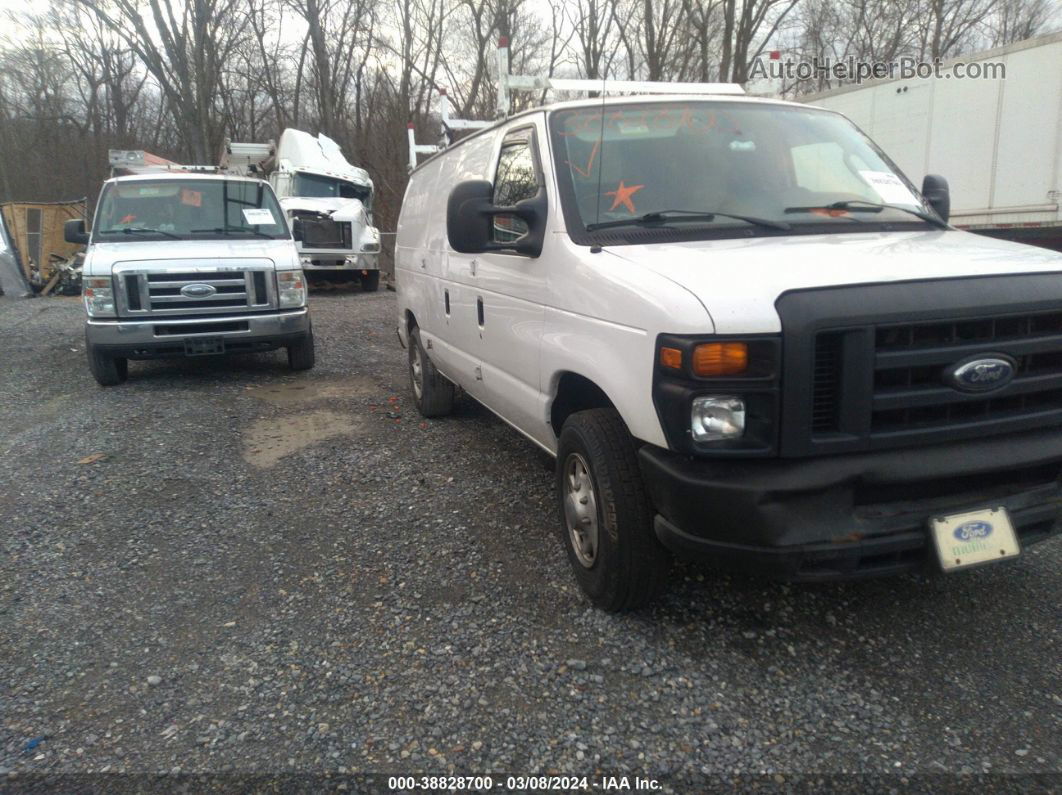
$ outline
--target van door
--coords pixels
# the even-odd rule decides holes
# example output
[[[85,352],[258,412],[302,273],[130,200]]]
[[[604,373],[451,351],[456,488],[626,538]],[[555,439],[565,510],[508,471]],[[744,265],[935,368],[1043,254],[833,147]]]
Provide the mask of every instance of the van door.
[[[445,277],[436,304],[441,312],[439,350],[432,354],[433,361],[437,361],[443,374],[460,385],[463,389],[478,400],[484,400],[482,365],[484,343],[477,319],[477,301],[479,297],[479,272],[483,255],[459,253],[449,247],[446,238],[447,198],[452,187],[465,180],[492,180],[498,131],[490,131],[472,137],[442,155],[438,195],[433,198],[435,206],[430,235],[437,236],[445,252]]]
[[[533,257],[505,252],[490,252],[479,255],[473,279],[475,289],[474,304],[468,308],[481,341],[482,400],[499,415],[534,437],[545,439],[548,428],[542,415],[540,393],[540,347],[544,318],[544,307],[548,243],[543,256]],[[507,206],[535,196],[544,186],[542,142],[546,139],[541,117],[518,120],[501,138],[492,178],[494,186],[493,204]],[[496,243],[512,242],[527,231],[523,220],[509,214],[494,217],[491,236]]]

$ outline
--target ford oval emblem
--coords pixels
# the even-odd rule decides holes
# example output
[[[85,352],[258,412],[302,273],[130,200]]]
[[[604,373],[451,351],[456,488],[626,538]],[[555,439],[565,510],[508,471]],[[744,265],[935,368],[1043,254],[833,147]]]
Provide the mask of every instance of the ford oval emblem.
[[[213,295],[217,292],[216,288],[211,285],[203,283],[194,283],[183,286],[180,291],[183,296],[190,298],[205,298]]]
[[[966,542],[984,539],[991,535],[993,528],[991,523],[981,520],[974,520],[966,522],[955,529],[953,532],[955,538],[960,541]]]
[[[1012,381],[1018,367],[1014,359],[1004,354],[987,354],[964,360],[946,370],[945,379],[953,388],[965,392],[985,392],[1001,388]]]

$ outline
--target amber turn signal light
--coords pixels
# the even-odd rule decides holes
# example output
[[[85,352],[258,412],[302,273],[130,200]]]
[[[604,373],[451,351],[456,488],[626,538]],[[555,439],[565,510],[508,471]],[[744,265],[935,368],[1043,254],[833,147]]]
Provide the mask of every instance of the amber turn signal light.
[[[672,369],[682,369],[682,353],[679,349],[667,347],[660,348],[660,362],[661,366]]]
[[[743,374],[748,368],[748,348],[746,343],[739,342],[704,343],[694,348],[692,367],[694,374],[701,377],[709,377]]]

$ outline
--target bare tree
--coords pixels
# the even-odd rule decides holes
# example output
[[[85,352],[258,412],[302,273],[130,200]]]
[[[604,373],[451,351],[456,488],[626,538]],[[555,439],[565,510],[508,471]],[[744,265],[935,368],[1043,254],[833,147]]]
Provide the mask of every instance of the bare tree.
[[[610,73],[612,61],[616,54],[614,29],[615,21],[614,4],[608,0],[566,0],[564,7],[566,18],[573,31],[573,40],[576,44],[576,51],[573,56],[580,74],[589,79],[605,79]]]
[[[795,7],[799,0],[722,0],[723,32],[719,74],[721,80],[739,83],[747,81],[752,60],[758,57],[769,40],[790,11]]]
[[[1042,34],[1059,12],[1059,6],[1048,0],[1002,0],[996,6],[987,21],[989,45],[1000,46],[1027,39]]]
[[[120,32],[154,78],[167,101],[187,156],[197,162],[209,162],[219,149],[224,130],[215,113],[214,98],[223,88],[222,77],[223,67],[244,35],[248,22],[242,0],[148,0],[149,15],[141,14],[142,8],[136,0],[111,0],[106,4],[88,0],[76,0],[112,29]]]

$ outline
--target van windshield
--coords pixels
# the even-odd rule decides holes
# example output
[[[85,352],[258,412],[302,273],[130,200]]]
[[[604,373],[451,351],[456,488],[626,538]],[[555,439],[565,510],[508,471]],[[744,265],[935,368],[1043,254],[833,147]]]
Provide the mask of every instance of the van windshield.
[[[866,136],[842,116],[818,109],[754,103],[687,101],[683,102],[615,104],[559,110],[551,115],[551,130],[568,233],[579,243],[631,234],[640,242],[653,239],[652,229],[672,239],[676,233],[696,237],[728,237],[765,234],[881,229],[880,225],[941,224],[908,180]]]
[[[213,180],[159,179],[107,183],[101,196],[93,237],[96,242],[126,242],[136,240],[258,238],[283,239],[291,238],[284,215],[271,189],[263,182],[240,180]]]

